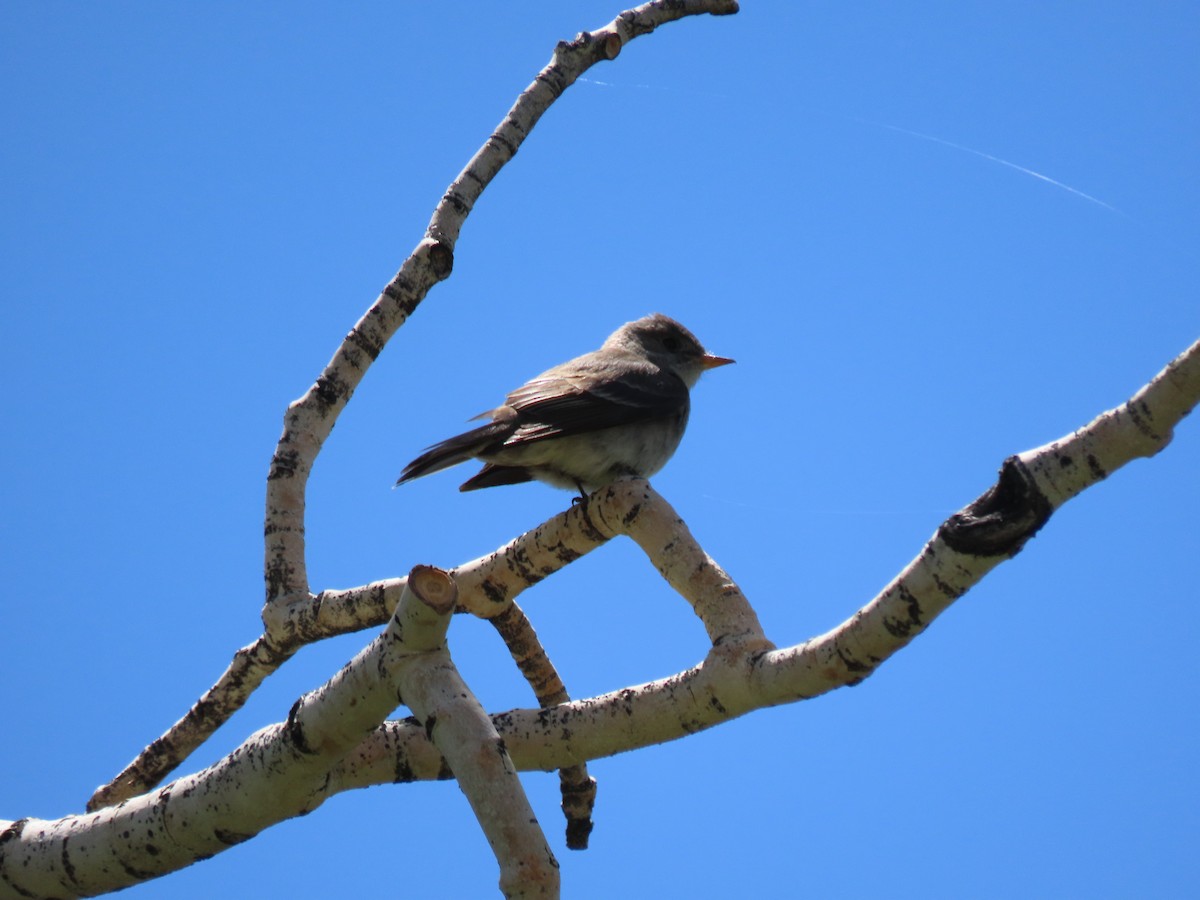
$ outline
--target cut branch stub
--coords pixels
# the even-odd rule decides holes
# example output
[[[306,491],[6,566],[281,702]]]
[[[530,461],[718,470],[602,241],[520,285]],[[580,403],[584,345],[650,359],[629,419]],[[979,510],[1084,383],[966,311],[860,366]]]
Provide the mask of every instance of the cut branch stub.
[[[453,611],[457,603],[457,588],[451,572],[432,566],[419,564],[413,567],[408,576],[407,586],[421,603],[440,615],[444,615]]]

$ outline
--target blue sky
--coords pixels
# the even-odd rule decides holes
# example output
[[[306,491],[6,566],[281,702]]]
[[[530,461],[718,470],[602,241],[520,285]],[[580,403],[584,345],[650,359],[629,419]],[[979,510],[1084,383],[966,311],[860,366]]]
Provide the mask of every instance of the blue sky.
[[[692,19],[638,40],[564,94],[482,198],[459,239],[455,267],[374,365],[316,463],[308,501],[312,586],[341,587],[477,557],[562,509],[569,496],[537,484],[459,495],[465,467],[389,490],[404,463],[531,375],[596,345],[620,323],[657,310],[677,317],[735,365],[704,377],[682,449],[654,483],[747,593],[777,644],[797,643],[847,618],[912,558],[941,521],[987,488],[1004,456],[1056,439],[1124,400],[1199,335],[1200,13],[1193,4],[749,3],[738,17]],[[561,40],[610,21],[617,5],[526,1],[520,4],[4,4],[1,8],[0,328],[8,370],[0,460],[4,601],[0,818],[69,814],[177,717],[259,631],[264,476],[286,404],[301,394],[422,234],[435,202]],[[1200,891],[1196,676],[1200,427],[1190,419],[1161,456],[1133,464],[1062,509],[1038,537],[859,688],[742,718],[694,738],[592,764],[601,785],[591,850],[563,849],[554,776],[524,780],[563,867],[564,897],[723,896],[748,892],[841,897],[1184,896]],[[426,897],[492,896],[497,870],[458,790],[441,783],[356,791],[206,863],[127,892],[130,899],[210,897],[246,877],[275,896],[322,897],[375,890],[383,877]],[[522,602],[575,697],[668,676],[704,657],[704,631],[630,543],[616,541],[527,593]],[[216,760],[336,670],[368,637],[360,634],[301,652],[187,766]],[[456,619],[450,641],[461,669],[491,710],[531,703],[488,626]]]

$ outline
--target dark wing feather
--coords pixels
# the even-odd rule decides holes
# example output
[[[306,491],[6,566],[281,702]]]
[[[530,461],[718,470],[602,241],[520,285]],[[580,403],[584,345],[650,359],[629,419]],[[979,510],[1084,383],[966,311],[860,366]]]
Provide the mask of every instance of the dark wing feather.
[[[689,402],[688,388],[678,376],[642,360],[603,361],[600,367],[584,357],[573,361],[571,370],[565,373],[558,367],[537,377],[508,395],[506,405],[517,413],[518,428],[503,443],[508,446],[551,437],[579,434],[625,424],[668,417],[686,412]]]
[[[397,485],[466,461],[485,448],[500,443],[513,431],[515,424],[510,417],[495,421],[450,438],[432,446],[406,466],[397,481]]]
[[[488,487],[523,483],[533,480],[533,475],[527,468],[510,466],[500,466],[492,464],[486,464],[478,473],[470,478],[460,486],[459,490],[464,492]]]

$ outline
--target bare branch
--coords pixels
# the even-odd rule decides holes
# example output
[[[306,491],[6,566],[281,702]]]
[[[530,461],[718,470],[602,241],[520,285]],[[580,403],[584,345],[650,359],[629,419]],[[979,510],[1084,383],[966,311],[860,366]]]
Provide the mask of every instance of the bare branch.
[[[814,697],[836,688],[859,683],[928,626],[933,619],[998,564],[1013,556],[1046,519],[1026,512],[1028,508],[1056,507],[1136,458],[1155,454],[1169,443],[1173,428],[1200,403],[1200,345],[1198,341],[1172,362],[1128,402],[1066,437],[1012,458],[1029,478],[1029,490],[1042,499],[1010,506],[996,501],[997,495],[1012,495],[1002,471],[998,484],[943,525],[918,557],[868,605],[829,633],[803,643],[773,651],[726,654],[717,646],[702,664],[669,678],[544,710],[518,710],[493,717],[516,765],[523,770],[549,770],[582,760],[590,760],[686,736],[756,709]],[[438,766],[418,730],[407,723],[388,722],[331,773],[330,790],[343,790],[386,781],[400,773],[412,780],[435,778]],[[1024,523],[1024,534],[979,553],[958,551],[946,545],[945,532],[992,517],[988,529],[1013,521]]]
[[[518,99],[504,119],[447,190],[434,211],[425,236],[346,337],[309,390],[289,406],[268,473],[264,534],[266,602],[263,609],[264,635],[236,654],[228,669],[185,716],[143,750],[112,782],[97,789],[88,803],[89,811],[126,799],[159,783],[236,712],[257,686],[308,641],[354,628],[337,616],[363,597],[342,595],[330,631],[322,632],[318,620],[324,602],[311,594],[307,575],[304,533],[307,480],[315,459],[342,411],[373,361],[434,285],[452,272],[454,247],[465,220],[484,189],[512,157],[549,106],[584,72],[597,62],[614,59],[627,42],[666,23],[692,15],[737,13],[736,0],[655,0],[624,12],[596,32],[583,32],[570,42],[559,42],[550,61]],[[369,585],[370,599],[381,599],[387,590],[396,598],[403,584],[395,580],[382,589]],[[394,598],[386,610],[375,604],[376,617],[356,626],[360,628],[385,621],[395,605]]]
[[[559,896],[559,869],[505,748],[485,710],[461,678],[445,646],[444,639],[455,605],[454,581],[445,573],[439,573],[445,581],[442,589],[426,574],[437,570],[416,570],[411,575],[394,619],[403,625],[395,633],[394,652],[403,662],[396,672],[402,698],[443,756],[468,799],[500,865],[500,888],[506,897]]]
[[[690,15],[736,13],[738,6],[734,0],[655,0],[624,12],[597,32],[583,32],[572,41],[558,43],[551,61],[523,92],[497,128],[454,181],[434,210],[426,235],[367,312],[352,329],[307,394],[290,405],[268,475],[265,532],[266,539],[264,623],[269,634],[290,603],[305,600],[309,592],[304,549],[304,514],[307,477],[325,439],[370,365],[435,283],[449,276],[453,266],[454,247],[463,224],[485,188],[514,155],[550,105],[584,72],[597,62],[614,59],[627,42],[664,24]]]
[[[774,702],[808,698],[842,685],[858,683],[872,673],[880,663],[926,628],[933,619],[997,565],[1015,555],[1063,503],[1136,458],[1155,454],[1170,441],[1174,426],[1200,402],[1200,340],[1173,361],[1122,407],[1105,413],[1069,436],[1005,460],[996,485],[943,524],[918,557],[877,597],[838,628],[807,643],[769,653],[756,673],[757,688]]]
[[[212,734],[218,726],[235,713],[265,678],[275,670],[298,649],[299,644],[284,651],[274,649],[264,634],[253,643],[237,651],[230,665],[217,682],[162,736],[150,744],[120,773],[109,783],[98,788],[86,805],[87,810],[94,811],[137,795],[158,784]]]
[[[1173,361],[1125,404],[1100,416],[1068,437],[1024,453],[1018,457],[1054,509],[1133,459],[1154,456],[1170,443],[1174,428],[1194,407],[1200,394],[1200,344],[1199,340]]]
[[[1169,442],[1173,427],[1200,402],[1200,341],[1175,360],[1130,401],[1065,438],[1007,460],[998,484],[944,524],[913,562],[869,604],[831,632],[795,646],[770,651],[762,638],[723,641],[718,637],[703,663],[669,678],[548,709],[512,711],[491,717],[497,732],[518,770],[549,770],[681,737],[763,707],[807,698],[862,681],[995,566],[1014,555],[1045,521],[1045,513],[1137,457],[1154,454]],[[330,768],[329,756],[312,754],[313,726],[303,728],[304,740],[297,741],[296,714],[288,722],[264,729],[215,766],[155,792],[88,816],[0,823],[0,895],[85,893],[82,883],[110,889],[169,871],[243,840],[272,823],[310,811],[336,792],[372,784],[451,777],[445,763],[416,720],[384,723]],[[607,522],[633,523],[640,516],[675,517],[643,480],[630,478],[592,496],[588,514]],[[685,593],[696,609],[715,603],[717,595],[740,597],[714,563],[704,562],[707,573],[685,582]],[[661,545],[651,558],[660,571],[672,571],[694,552],[685,543]],[[976,526],[992,531],[976,550],[951,547]],[[89,858],[68,849],[69,837],[86,833]],[[1062,458],[1085,450],[1099,465],[1076,466]],[[144,852],[149,833],[158,840],[150,857]],[[1007,536],[1002,545],[991,539],[996,527]],[[329,702],[328,709],[344,709],[346,704]]]
[[[401,604],[385,630],[325,684],[295,701],[286,722],[262,729],[216,765],[158,790],[83,816],[69,816],[54,822],[27,820],[11,824],[0,840],[0,896],[86,896],[122,888],[176,870],[241,842],[276,821],[313,810],[329,795],[323,792],[328,771],[379,726],[400,702],[399,685],[412,674],[415,655],[433,656],[444,639],[445,623],[454,607],[453,583],[447,574],[419,566],[408,577],[409,584],[425,586],[422,593],[435,595],[436,616],[421,616],[421,604]]]
[[[756,613],[735,583],[700,546],[673,508],[646,484],[639,495],[638,480],[628,480],[612,485],[603,496],[605,501],[595,506],[589,498],[588,508],[599,530],[628,534],[655,564],[661,574],[690,604],[703,623],[714,646],[732,643],[745,644],[753,649],[774,648],[764,635]],[[630,492],[618,500],[616,494],[621,491]]]
[[[504,612],[490,619],[525,679],[532,689],[540,707],[545,708],[569,702],[570,697],[562,681],[524,612],[515,602],[511,600]],[[567,820],[566,842],[569,849],[586,850],[593,826],[592,817],[597,791],[597,781],[589,775],[586,764],[581,763],[560,769],[559,773],[563,812]]]

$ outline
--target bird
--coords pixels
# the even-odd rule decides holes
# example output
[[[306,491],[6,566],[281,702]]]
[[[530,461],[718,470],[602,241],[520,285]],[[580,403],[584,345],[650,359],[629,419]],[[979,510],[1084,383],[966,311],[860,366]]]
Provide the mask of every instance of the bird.
[[[508,394],[503,404],[473,418],[489,418],[488,423],[433,445],[404,468],[395,486],[475,458],[485,465],[458,488],[465,491],[538,480],[556,487],[578,490],[581,497],[624,476],[650,477],[661,469],[678,448],[690,414],[690,390],[706,370],[733,363],[733,359],[710,354],[688,329],[668,316],[656,313],[622,325],[606,339],[600,348],[549,369]]]

